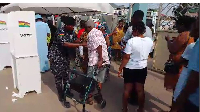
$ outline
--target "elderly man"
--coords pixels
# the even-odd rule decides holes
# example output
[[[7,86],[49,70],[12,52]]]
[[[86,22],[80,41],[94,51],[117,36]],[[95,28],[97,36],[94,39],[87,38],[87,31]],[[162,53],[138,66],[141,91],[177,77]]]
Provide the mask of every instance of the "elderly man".
[[[50,29],[47,23],[44,23],[42,18],[41,15],[37,14],[35,17],[36,23],[35,22],[36,26],[36,31],[37,45],[38,51],[40,62],[40,70],[41,72],[45,72],[45,71],[49,70],[49,65],[47,56],[48,54],[47,38],[48,37],[50,36]]]
[[[101,31],[95,28],[94,29],[95,24],[92,20],[88,20],[86,23],[86,30],[88,33],[88,37],[87,35],[88,40],[87,44],[88,50],[88,60],[89,58],[88,65],[88,69],[87,74],[89,77],[93,77],[99,82],[99,87],[102,88],[102,83],[104,82],[106,71],[108,67],[107,67],[110,63],[108,55],[106,42],[104,37]],[[96,64],[98,68],[98,75],[94,77],[93,74],[95,69]]]

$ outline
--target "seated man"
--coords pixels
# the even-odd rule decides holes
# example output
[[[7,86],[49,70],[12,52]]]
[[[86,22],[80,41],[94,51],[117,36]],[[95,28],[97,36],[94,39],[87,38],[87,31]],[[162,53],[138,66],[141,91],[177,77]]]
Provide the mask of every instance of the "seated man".
[[[95,28],[94,29],[95,24],[92,20],[88,20],[86,23],[86,30],[88,33],[87,39],[88,39],[87,43],[88,51],[88,68],[87,75],[90,77],[92,77],[99,82],[99,86],[101,90],[102,87],[102,83],[104,82],[105,76],[107,69],[107,65],[111,64],[110,63],[108,55],[106,42],[103,35],[101,31]],[[96,76],[94,76],[94,74],[95,66],[97,66],[99,70],[98,75]],[[103,66],[105,67],[102,67]]]

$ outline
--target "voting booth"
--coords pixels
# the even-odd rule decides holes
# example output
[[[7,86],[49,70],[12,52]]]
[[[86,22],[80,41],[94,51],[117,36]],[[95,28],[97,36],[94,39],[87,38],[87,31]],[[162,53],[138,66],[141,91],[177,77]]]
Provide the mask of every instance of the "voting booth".
[[[8,28],[10,40],[10,46],[11,58],[13,77],[14,83],[14,87],[18,89],[19,91],[19,95],[23,97],[24,96],[26,92],[32,91],[36,91],[37,93],[41,93],[41,79],[40,66],[38,53],[37,48],[36,30],[35,25],[35,13],[32,11],[18,11],[14,12],[10,12],[8,15]]]
[[[11,66],[11,62],[10,47],[8,34],[7,21],[7,14],[0,13],[0,70],[2,70],[7,66]]]

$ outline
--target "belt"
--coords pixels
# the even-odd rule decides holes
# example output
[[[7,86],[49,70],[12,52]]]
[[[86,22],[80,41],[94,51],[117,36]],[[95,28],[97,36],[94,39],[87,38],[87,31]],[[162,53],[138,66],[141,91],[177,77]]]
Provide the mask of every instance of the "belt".
[[[135,62],[144,61],[148,59],[138,60],[134,60],[132,59],[130,60]]]

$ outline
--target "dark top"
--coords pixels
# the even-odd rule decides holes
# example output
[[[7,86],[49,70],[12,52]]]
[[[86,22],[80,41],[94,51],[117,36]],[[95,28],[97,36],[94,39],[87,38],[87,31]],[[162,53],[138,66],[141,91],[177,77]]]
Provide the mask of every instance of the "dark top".
[[[65,28],[63,28],[59,29],[55,34],[55,37],[50,48],[49,53],[49,58],[53,59],[54,60],[56,56],[63,57],[69,57],[72,53],[72,55],[76,55],[73,53],[75,53],[75,49],[73,48],[69,48],[62,45],[66,42],[68,42],[73,43],[77,38],[76,34],[74,32],[71,34],[67,33],[64,29]]]

